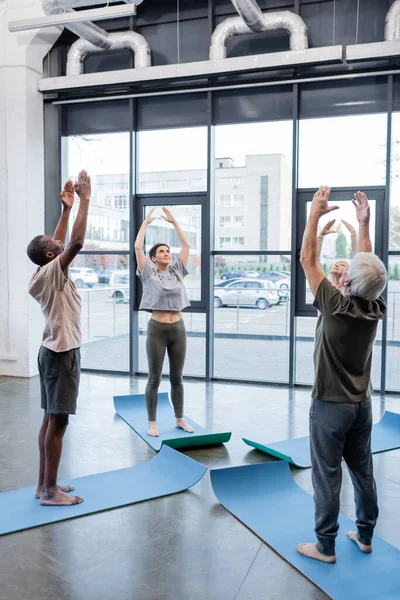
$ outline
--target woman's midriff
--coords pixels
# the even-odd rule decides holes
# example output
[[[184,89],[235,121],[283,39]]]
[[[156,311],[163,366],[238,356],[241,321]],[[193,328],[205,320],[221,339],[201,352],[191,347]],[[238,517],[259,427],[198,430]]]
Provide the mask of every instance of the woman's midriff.
[[[153,310],[152,313],[152,319],[153,319],[158,322],[163,323],[175,323],[181,320],[182,318],[182,312],[162,311]]]

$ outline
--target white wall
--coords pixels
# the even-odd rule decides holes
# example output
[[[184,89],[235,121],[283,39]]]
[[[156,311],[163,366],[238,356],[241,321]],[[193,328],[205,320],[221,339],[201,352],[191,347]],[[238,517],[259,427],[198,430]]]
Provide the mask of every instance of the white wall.
[[[62,31],[55,28],[19,34],[8,33],[8,21],[43,16],[40,0],[0,0],[0,375],[28,377],[36,374],[36,358],[42,335],[43,321],[39,308],[27,294],[28,281],[34,269],[26,255],[26,247],[29,241],[44,230],[43,98],[37,91],[37,82],[42,76],[42,60]]]

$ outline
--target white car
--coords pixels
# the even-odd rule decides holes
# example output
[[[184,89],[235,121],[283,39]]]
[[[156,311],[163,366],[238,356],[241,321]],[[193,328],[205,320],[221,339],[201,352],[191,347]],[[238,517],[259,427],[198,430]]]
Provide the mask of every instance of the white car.
[[[214,288],[214,307],[217,308],[224,306],[245,306],[249,307],[254,306],[262,310],[279,303],[280,299],[277,290],[272,282],[268,280],[240,279],[228,284],[222,288]]]
[[[68,276],[73,282],[77,288],[82,288],[86,286],[90,288],[98,284],[98,276],[94,269],[74,267],[70,267],[68,270]]]
[[[130,295],[130,279],[129,270],[119,270],[112,272],[109,282],[109,286],[113,288],[111,292],[109,293],[109,297],[113,298],[117,303],[121,303],[129,301]]]

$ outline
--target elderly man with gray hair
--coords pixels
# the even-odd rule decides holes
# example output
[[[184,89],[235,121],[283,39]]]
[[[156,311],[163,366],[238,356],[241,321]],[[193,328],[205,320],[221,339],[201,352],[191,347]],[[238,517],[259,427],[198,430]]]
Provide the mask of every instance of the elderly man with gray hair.
[[[365,553],[371,552],[373,531],[378,517],[377,493],[374,479],[371,446],[372,417],[370,376],[373,344],[379,321],[386,313],[386,306],[381,294],[387,285],[387,272],[381,260],[373,254],[369,232],[370,210],[366,195],[358,191],[353,201],[359,225],[357,253],[340,278],[340,291],[330,283],[317,262],[317,232],[319,219],[339,207],[328,205],[330,188],[321,187],[313,198],[309,219],[304,234],[300,260],[311,290],[315,298],[314,305],[320,313],[316,328],[314,358],[315,380],[310,411],[310,444],[315,507],[315,528],[317,543],[299,543],[297,550],[308,557],[328,563],[336,563],[335,542],[339,527],[338,522],[342,476],[341,461],[345,459],[355,491],[356,517],[357,531],[348,531],[348,537]]]

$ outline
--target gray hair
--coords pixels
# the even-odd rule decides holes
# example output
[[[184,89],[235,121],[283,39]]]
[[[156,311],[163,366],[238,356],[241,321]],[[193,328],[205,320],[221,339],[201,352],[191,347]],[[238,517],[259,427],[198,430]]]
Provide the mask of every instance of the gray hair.
[[[369,301],[374,301],[381,295],[387,284],[387,272],[383,263],[376,254],[365,252],[359,252],[354,257],[348,269],[347,274],[350,281],[349,291],[351,295],[360,297]]]

